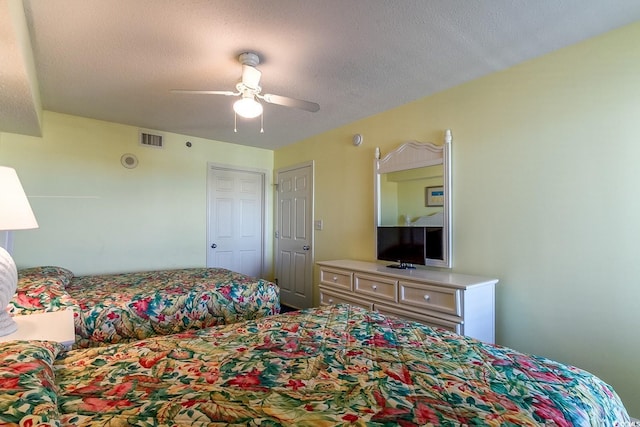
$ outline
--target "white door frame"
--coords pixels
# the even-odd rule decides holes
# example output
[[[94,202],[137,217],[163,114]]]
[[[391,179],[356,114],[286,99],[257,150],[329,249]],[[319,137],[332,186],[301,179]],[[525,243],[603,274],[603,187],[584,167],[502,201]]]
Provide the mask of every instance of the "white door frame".
[[[310,284],[312,293],[311,298],[313,304],[316,305],[316,291],[314,283],[315,247],[315,229],[314,225],[315,205],[315,162],[311,160],[309,161],[283,167],[274,171],[274,178],[275,182],[274,189],[274,227],[276,228],[274,231],[274,274],[277,278],[278,273],[277,269],[279,264],[279,239],[276,237],[280,230],[277,229],[279,221],[279,198],[277,186],[279,182],[278,174],[305,167],[311,167],[311,196],[309,202],[310,206],[307,210],[307,219],[311,229],[310,233],[311,259],[310,277],[306,277]]]
[[[206,237],[205,241],[206,259],[206,265],[209,266],[210,252],[209,243],[210,229],[210,222],[211,214],[210,209],[211,205],[209,184],[213,169],[240,172],[254,173],[262,175],[263,189],[262,187],[263,203],[260,214],[261,220],[261,228],[262,228],[260,249],[261,253],[261,259],[260,276],[264,278],[267,259],[266,242],[268,241],[267,230],[267,211],[266,207],[268,204],[266,189],[269,185],[268,181],[269,175],[267,170],[256,168],[247,168],[213,162],[207,162],[206,189]]]

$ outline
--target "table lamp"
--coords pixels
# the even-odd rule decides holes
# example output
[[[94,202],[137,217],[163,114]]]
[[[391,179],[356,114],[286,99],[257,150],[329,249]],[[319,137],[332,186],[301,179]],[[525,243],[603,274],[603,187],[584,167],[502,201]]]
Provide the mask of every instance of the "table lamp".
[[[16,172],[13,168],[0,166],[0,231],[7,231],[38,228],[38,225],[27,198],[22,187]],[[14,261],[8,252],[0,246],[0,336],[11,334],[17,330],[17,325],[6,309],[17,289],[17,269]]]

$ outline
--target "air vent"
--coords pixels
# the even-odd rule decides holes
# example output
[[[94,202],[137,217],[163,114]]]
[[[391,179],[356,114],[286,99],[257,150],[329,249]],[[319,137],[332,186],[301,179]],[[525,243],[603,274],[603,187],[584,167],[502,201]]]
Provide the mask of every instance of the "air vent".
[[[140,145],[149,147],[158,148],[163,148],[163,136],[158,134],[154,134],[143,131],[140,131]]]

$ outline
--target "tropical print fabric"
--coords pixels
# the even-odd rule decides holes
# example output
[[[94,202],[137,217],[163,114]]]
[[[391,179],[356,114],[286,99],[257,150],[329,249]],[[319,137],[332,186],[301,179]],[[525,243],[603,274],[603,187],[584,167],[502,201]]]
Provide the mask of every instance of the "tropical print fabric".
[[[19,271],[19,277],[23,279],[26,278],[31,279],[50,278],[54,278],[59,280],[66,286],[69,282],[74,276],[73,272],[65,268],[57,266],[37,266],[39,267],[24,268]]]
[[[61,345],[55,343],[35,341],[13,341],[0,344],[0,426],[40,427],[60,426],[57,395],[53,367],[54,359],[62,349]]]
[[[165,335],[192,329],[199,329],[215,325],[231,323],[280,313],[279,288],[273,283],[220,268],[189,268],[185,269],[73,277],[65,289],[77,304],[74,316],[76,333],[76,347],[85,347],[143,339],[157,335]]]
[[[23,315],[73,308],[76,334],[76,347],[88,347],[135,340],[245,320],[276,314],[280,312],[279,288],[273,283],[220,268],[195,268],[75,277],[69,269],[53,266],[43,266],[20,270],[16,294],[8,306],[8,311],[13,315]]]
[[[587,372],[543,358],[524,354],[411,322],[400,320],[346,305],[339,305],[300,311],[170,336],[155,337],[138,342],[69,351],[54,363],[60,415],[63,425],[92,426],[281,426],[425,426],[452,426],[471,425],[494,426],[628,426],[630,421],[621,401],[611,387]]]
[[[65,287],[68,282],[64,275],[51,275],[23,274],[20,271],[16,293],[8,305],[7,310],[13,315],[20,315],[54,311],[63,310],[77,305],[75,300],[68,294]]]

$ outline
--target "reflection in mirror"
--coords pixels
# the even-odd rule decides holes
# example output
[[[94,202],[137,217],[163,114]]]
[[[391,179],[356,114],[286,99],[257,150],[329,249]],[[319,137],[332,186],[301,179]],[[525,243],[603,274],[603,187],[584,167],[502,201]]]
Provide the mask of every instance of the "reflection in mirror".
[[[443,267],[451,267],[451,179],[450,156],[451,132],[446,130],[444,144],[439,146],[429,143],[407,142],[375,163],[375,197],[376,259],[397,262],[391,266],[398,268],[412,268],[414,264]]]
[[[443,200],[433,197],[427,203],[428,192],[433,195],[435,190],[443,186],[443,164],[433,166],[380,174],[381,217],[378,225],[409,225],[415,221],[419,221],[443,211]]]

